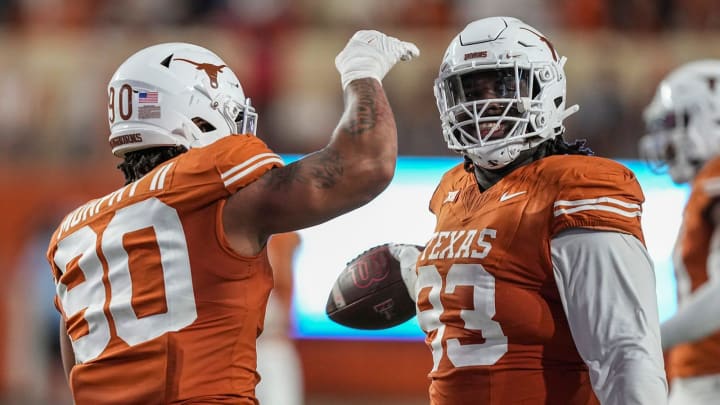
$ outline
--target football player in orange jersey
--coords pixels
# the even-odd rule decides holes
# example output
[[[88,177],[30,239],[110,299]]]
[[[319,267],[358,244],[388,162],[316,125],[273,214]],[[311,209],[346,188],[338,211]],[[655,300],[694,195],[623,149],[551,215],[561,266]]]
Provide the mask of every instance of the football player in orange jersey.
[[[578,109],[574,106],[566,109],[565,57],[560,56],[552,43],[539,31],[515,18],[493,17],[470,22],[451,42],[442,61],[434,88],[447,147],[462,154],[465,161],[445,173],[428,205],[436,217],[436,228],[423,251],[405,244],[391,244],[391,253],[399,259],[408,290],[417,303],[417,315],[433,358],[429,394],[432,405],[482,404],[569,405],[630,405],[666,403],[667,388],[661,348],[653,266],[645,248],[640,218],[644,196],[633,172],[615,161],[593,156],[581,143],[567,144],[563,139],[563,120]]]
[[[183,43],[167,43],[146,48],[129,57],[113,75],[108,87],[111,152],[124,159],[120,166],[126,177],[126,185],[111,194],[89,202],[67,215],[53,235],[47,254],[56,283],[55,303],[63,318],[60,330],[64,360],[75,404],[130,404],[211,403],[256,404],[256,339],[262,330],[265,308],[273,280],[265,246],[270,235],[317,224],[361,206],[379,194],[393,177],[397,151],[395,121],[380,81],[397,61],[410,59],[420,53],[414,45],[375,31],[358,31],[334,60],[344,89],[345,111],[326,147],[287,166],[255,134],[256,114],[234,73],[217,55],[202,47]]]
[[[291,315],[293,288],[293,261],[301,242],[298,232],[287,232],[273,235],[268,242],[268,257],[274,274],[274,286],[268,301],[263,333],[258,339],[257,343],[258,359],[258,371],[262,379],[257,387],[257,396],[262,405],[300,405],[304,402],[302,370],[300,359],[292,340],[291,321]]]
[[[659,85],[653,99],[644,112],[648,134],[640,140],[640,152],[658,168],[666,167],[674,182],[679,184],[691,182],[691,193],[685,208],[682,225],[673,253],[673,259],[678,288],[678,311],[661,325],[662,346],[668,353],[668,378],[670,382],[670,405],[712,404],[720,401],[720,289],[720,173],[720,71],[720,60],[699,60],[682,65],[670,73]]]

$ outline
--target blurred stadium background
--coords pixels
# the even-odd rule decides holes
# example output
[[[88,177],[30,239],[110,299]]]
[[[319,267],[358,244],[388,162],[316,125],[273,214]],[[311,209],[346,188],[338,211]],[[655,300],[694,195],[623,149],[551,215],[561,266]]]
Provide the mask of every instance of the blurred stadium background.
[[[713,46],[720,38],[720,9],[714,0],[371,0],[349,2],[337,0],[0,0],[0,210],[0,266],[4,277],[5,293],[0,295],[0,404],[69,404],[56,345],[56,317],[44,254],[50,230],[68,209],[93,196],[111,191],[123,182],[107,144],[106,84],[116,67],[134,51],[157,42],[188,41],[215,50],[234,69],[260,113],[259,136],[280,154],[303,154],[324,146],[342,111],[342,95],[333,59],[356,29],[373,28],[418,44],[423,55],[415,62],[390,73],[384,82],[398,122],[401,154],[420,156],[450,155],[443,144],[432,86],[442,54],[450,40],[471,20],[492,15],[516,16],[547,34],[561,54],[567,56],[568,100],[581,106],[581,111],[567,121],[568,139],[585,138],[598,155],[626,159],[638,158],[636,144],[643,131],[641,113],[660,78],[675,66],[692,59],[720,57],[720,47]],[[317,341],[297,340],[305,374],[306,404],[426,404],[426,374],[431,360],[422,342],[374,341]]]

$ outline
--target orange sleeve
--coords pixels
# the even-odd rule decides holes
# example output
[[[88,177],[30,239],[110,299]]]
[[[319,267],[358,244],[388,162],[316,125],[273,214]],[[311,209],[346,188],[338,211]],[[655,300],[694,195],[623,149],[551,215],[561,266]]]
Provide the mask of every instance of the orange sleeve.
[[[272,168],[285,165],[282,158],[267,147],[263,141],[253,135],[233,135],[222,139],[206,147],[212,148],[215,161],[215,167],[219,174],[227,191],[232,194],[253,181]]]
[[[634,173],[622,165],[612,160],[592,157],[592,161],[584,160],[584,164],[566,167],[560,181],[552,208],[553,214],[551,236],[555,236],[563,230],[571,228],[585,228],[610,231],[616,231],[633,235],[644,243],[644,239],[641,226],[642,205],[644,196]]]
[[[165,202],[171,204],[191,204],[186,208],[203,206],[228,197],[257,179],[272,168],[284,165],[281,157],[270,150],[263,141],[252,135],[231,135],[220,139],[207,146],[192,149],[169,162],[160,165],[147,175],[147,180],[141,179],[130,188],[131,193],[146,189],[150,191],[163,190]]]
[[[705,164],[695,178],[692,184],[693,188],[691,197],[700,200],[698,205],[703,217],[706,217],[714,204],[720,199],[720,158],[714,158]]]

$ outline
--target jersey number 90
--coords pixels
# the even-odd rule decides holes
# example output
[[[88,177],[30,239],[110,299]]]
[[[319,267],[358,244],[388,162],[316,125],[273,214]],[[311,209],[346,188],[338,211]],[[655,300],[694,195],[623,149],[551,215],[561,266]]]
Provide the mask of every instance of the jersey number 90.
[[[62,283],[57,283],[57,293],[67,320],[82,318],[87,322],[87,333],[72,341],[76,361],[82,363],[95,359],[106,349],[111,337],[110,324],[104,310],[106,305],[114,322],[116,335],[130,346],[145,342],[171,331],[176,331],[191,324],[197,317],[187,246],[181,222],[176,210],[154,197],[117,210],[105,229],[98,233],[86,224],[58,242],[54,258],[55,264],[63,275],[69,271],[82,272],[82,277],[72,277],[71,287]],[[150,228],[154,231],[159,252],[165,295],[166,311],[138,318],[132,305],[133,289],[129,263],[129,256],[123,244],[124,237],[130,233]],[[102,256],[107,264],[107,278],[104,280]]]

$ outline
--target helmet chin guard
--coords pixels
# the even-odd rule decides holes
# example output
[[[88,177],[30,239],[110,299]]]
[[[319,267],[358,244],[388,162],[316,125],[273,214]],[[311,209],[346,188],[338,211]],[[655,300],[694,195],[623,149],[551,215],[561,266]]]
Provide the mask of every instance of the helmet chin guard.
[[[132,151],[161,146],[202,147],[231,134],[256,134],[257,115],[249,100],[245,96],[239,81],[230,68],[214,53],[202,47],[186,43],[165,43],[143,49],[128,58],[115,72],[108,85],[108,119],[110,127],[110,142],[113,154],[120,157]]]
[[[441,120],[444,138],[449,148],[466,156],[479,166],[488,169],[499,169],[514,161],[520,153],[564,132],[563,120],[578,110],[577,105],[565,109],[566,83],[564,68],[566,58],[559,56],[550,41],[539,32],[516,18],[506,17],[490,17],[472,22],[452,40],[445,54],[434,89]]]
[[[524,149],[522,143],[513,143],[511,144],[501,144],[481,146],[463,151],[463,155],[468,157],[474,164],[485,169],[498,169],[504,167],[514,161]]]

